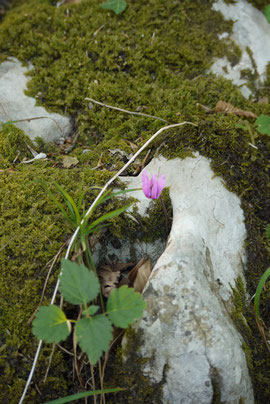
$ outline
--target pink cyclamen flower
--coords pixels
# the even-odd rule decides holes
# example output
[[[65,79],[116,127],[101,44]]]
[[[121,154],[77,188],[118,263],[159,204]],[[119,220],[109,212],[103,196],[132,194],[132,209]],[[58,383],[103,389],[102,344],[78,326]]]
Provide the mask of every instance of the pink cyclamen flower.
[[[146,171],[143,171],[142,176],[142,188],[144,193],[147,198],[156,199],[160,196],[163,189],[165,185],[165,175],[163,175],[158,178],[157,174],[153,175],[152,176],[150,180],[149,179],[147,175]]]

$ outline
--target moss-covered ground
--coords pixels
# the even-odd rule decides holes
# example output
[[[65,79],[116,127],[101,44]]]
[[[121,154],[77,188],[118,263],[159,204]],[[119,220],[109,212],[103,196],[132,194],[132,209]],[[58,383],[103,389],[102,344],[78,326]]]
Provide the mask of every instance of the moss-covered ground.
[[[188,120],[198,124],[198,128],[187,126],[166,132],[152,143],[150,158],[158,151],[167,157],[184,157],[194,150],[211,159],[214,171],[223,178],[227,187],[241,197],[248,234],[246,245],[248,254],[247,287],[250,297],[254,294],[258,280],[270,263],[270,253],[265,234],[265,227],[270,221],[269,163],[270,149],[269,136],[257,133],[253,119],[248,122],[254,135],[256,148],[252,147],[250,133],[236,126],[243,121],[240,117],[206,112],[198,103],[213,109],[220,99],[257,114],[270,115],[270,103],[259,104],[260,97],[269,95],[270,66],[264,88],[257,89],[251,100],[246,100],[232,83],[207,72],[214,58],[226,54],[233,65],[240,59],[241,51],[227,39],[218,40],[218,34],[232,29],[232,23],[224,21],[221,14],[211,10],[212,0],[191,1],[151,0],[144,2],[130,1],[125,12],[118,16],[99,8],[100,0],[86,0],[76,5],[64,5],[58,8],[52,2],[45,0],[14,0],[14,6],[0,22],[0,61],[14,55],[23,63],[31,62],[35,68],[31,71],[28,94],[38,97],[38,102],[51,110],[72,115],[79,135],[74,149],[68,154],[77,158],[79,162],[75,167],[67,169],[63,165],[64,148],[37,142],[36,151],[48,153],[48,160],[23,165],[22,158],[32,158],[24,143],[31,142],[11,125],[3,125],[0,135],[0,403],[17,403],[21,394],[31,366],[37,343],[31,334],[31,327],[28,321],[39,302],[43,286],[52,258],[69,237],[72,231],[40,184],[35,181],[37,176],[51,184],[55,181],[63,186],[77,201],[81,191],[86,192],[85,203],[89,204],[93,199],[92,185],[103,185],[123,163],[122,157],[112,157],[109,151],[117,148],[131,154],[130,141],[140,146],[163,125],[161,121],[114,111],[85,101],[86,96],[110,105],[161,117],[171,123]],[[245,298],[243,287],[235,291],[236,309],[233,315],[242,332],[257,403],[270,402],[270,357],[258,331],[252,310]],[[47,381],[43,383],[51,347],[46,345],[42,351],[26,403],[40,403],[78,391],[79,387],[72,374],[72,357],[60,350],[55,351]],[[134,224],[119,216],[107,230],[119,237],[139,231]],[[59,269],[58,260],[49,281],[45,296],[45,303],[49,302]],[[268,328],[269,291],[264,295],[261,313]],[[145,237],[149,237],[149,223],[142,221]],[[158,208],[150,223],[159,223],[157,216],[163,217]],[[127,379],[115,377],[124,388],[130,384]],[[97,166],[101,153],[103,166],[93,170]],[[242,314],[247,318],[246,326],[242,327]],[[135,165],[127,172],[131,175],[137,169]],[[165,227],[161,220],[160,228]]]

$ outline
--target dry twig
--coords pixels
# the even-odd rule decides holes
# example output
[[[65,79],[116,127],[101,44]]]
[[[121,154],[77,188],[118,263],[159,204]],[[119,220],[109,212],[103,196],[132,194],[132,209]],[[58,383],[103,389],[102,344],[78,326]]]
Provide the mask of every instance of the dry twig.
[[[143,113],[138,112],[130,111],[116,107],[105,104],[101,102],[95,100],[91,98],[86,97],[85,100],[89,101],[94,103],[105,107],[111,109],[118,110],[118,111],[133,115],[136,115],[143,116],[155,119],[160,120],[164,122],[168,123],[168,121],[162,118],[158,117]]]

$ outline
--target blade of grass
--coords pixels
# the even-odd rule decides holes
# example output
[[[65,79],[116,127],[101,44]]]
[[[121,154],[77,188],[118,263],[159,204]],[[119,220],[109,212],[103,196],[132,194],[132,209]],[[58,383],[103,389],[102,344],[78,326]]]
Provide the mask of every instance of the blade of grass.
[[[93,228],[92,225],[91,225],[85,229],[85,232],[81,234],[85,236],[93,233],[99,230],[104,227],[107,227],[111,225],[111,223],[105,223],[107,224],[98,225],[98,226]]]
[[[72,220],[69,216],[65,210],[64,205],[60,202],[57,199],[53,194],[44,181],[39,178],[35,179],[41,184],[46,191],[57,206],[65,218],[70,223],[73,225],[74,225],[73,221]]]
[[[104,198],[103,199],[101,203],[102,203],[116,196],[130,192],[135,192],[133,191],[141,190],[141,188],[137,188],[135,189],[131,189],[123,190],[113,193],[108,196]]]
[[[258,284],[255,295],[254,304],[255,312],[258,319],[259,320],[260,320],[259,311],[260,295],[261,297],[262,290],[265,284],[267,279],[270,275],[270,266],[264,273],[261,278]]]
[[[60,185],[55,182],[54,184],[62,194],[65,199],[68,206],[72,214],[74,219],[75,219],[74,224],[76,226],[78,226],[81,222],[82,218],[81,217],[77,206],[75,202],[72,197],[68,194],[68,192],[63,189]]]
[[[99,394],[113,393],[118,392],[125,389],[121,388],[113,388],[111,389],[107,389],[92,391],[84,392],[68,396],[45,403],[46,404],[62,404],[71,402],[79,399],[82,398]]]
[[[90,230],[94,227],[95,227],[99,224],[109,219],[119,215],[128,209],[132,204],[129,204],[122,208],[117,209],[104,215],[98,219],[93,222],[88,228]]]
[[[104,198],[110,193],[110,191],[106,191],[105,194],[98,199],[96,197],[96,199],[93,204],[93,207],[91,211],[86,212],[86,216],[85,214],[83,221],[87,223],[89,219],[93,213],[97,206],[104,202]]]
[[[108,193],[111,191],[108,191],[97,202],[97,203],[93,208],[92,212],[89,213],[92,213],[88,216],[84,216],[84,224],[87,225],[89,217],[90,217],[95,208],[96,207],[102,203],[116,196],[130,192],[133,192],[137,190],[139,190],[142,188],[138,188],[134,189],[123,190],[110,194]],[[105,219],[103,215],[102,218],[96,219],[99,221],[98,222],[96,221],[92,223],[86,228],[83,227],[83,224],[82,227],[82,231],[84,235],[89,234],[103,226],[99,226],[98,228],[94,227],[100,222],[108,219],[111,217],[106,217]],[[121,209],[127,210],[130,205],[123,208]],[[122,213],[123,212],[119,212],[115,214],[118,215]],[[111,212],[107,215],[109,215],[113,212]]]
[[[79,210],[81,209],[82,202],[84,197],[86,193],[86,192],[81,190],[80,193],[80,194],[79,198],[78,203],[77,205]],[[84,215],[83,216],[84,218]]]

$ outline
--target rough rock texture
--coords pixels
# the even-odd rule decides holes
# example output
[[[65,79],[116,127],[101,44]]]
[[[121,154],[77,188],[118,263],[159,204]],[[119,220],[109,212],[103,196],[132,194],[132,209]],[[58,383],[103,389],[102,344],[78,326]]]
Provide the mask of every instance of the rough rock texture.
[[[143,357],[152,359],[141,365],[142,371],[154,383],[160,382],[165,375],[165,383],[163,387],[163,403],[176,403],[195,404],[218,402],[236,404],[242,398],[246,404],[255,402],[244,353],[241,347],[241,337],[235,328],[230,316],[230,305],[231,289],[235,284],[235,279],[243,274],[243,263],[245,259],[243,244],[246,233],[239,199],[225,188],[220,178],[214,176],[207,159],[198,155],[196,158],[176,159],[167,161],[163,158],[153,160],[146,170],[151,173],[166,173],[166,185],[170,187],[174,216],[170,236],[165,250],[157,262],[144,292],[147,308],[142,319],[137,322],[134,328],[142,334],[142,344],[139,349]],[[138,186],[141,180],[140,176],[134,179],[126,179],[132,187]]]
[[[33,140],[37,137],[41,137],[45,141],[49,142],[63,138],[72,132],[72,124],[71,119],[68,118],[55,113],[49,113],[44,109],[46,108],[35,106],[36,101],[33,97],[28,97],[23,93],[26,89],[28,78],[24,75],[28,70],[27,68],[22,66],[20,62],[15,58],[11,58],[10,60],[3,62],[0,66],[0,121],[5,122],[9,120],[18,120],[37,117],[47,117],[50,119],[40,119],[16,123],[15,125],[21,129]]]
[[[270,60],[270,47],[265,45],[269,42],[270,32],[270,25],[267,21],[263,13],[258,10],[245,0],[239,0],[234,4],[227,4],[222,0],[217,0],[213,5],[214,10],[222,12],[225,19],[234,21],[233,32],[231,39],[235,41],[242,51],[242,56],[240,62],[233,66],[231,65],[226,57],[216,60],[211,69],[215,73],[229,79],[232,79],[236,85],[241,85],[245,84],[247,80],[245,78],[241,78],[241,70],[246,69],[250,69],[254,74],[254,65],[252,59],[247,51],[247,47],[251,50],[255,61],[258,73],[262,80],[265,73],[267,64]],[[252,93],[245,85],[241,89],[244,96],[248,97]]]

